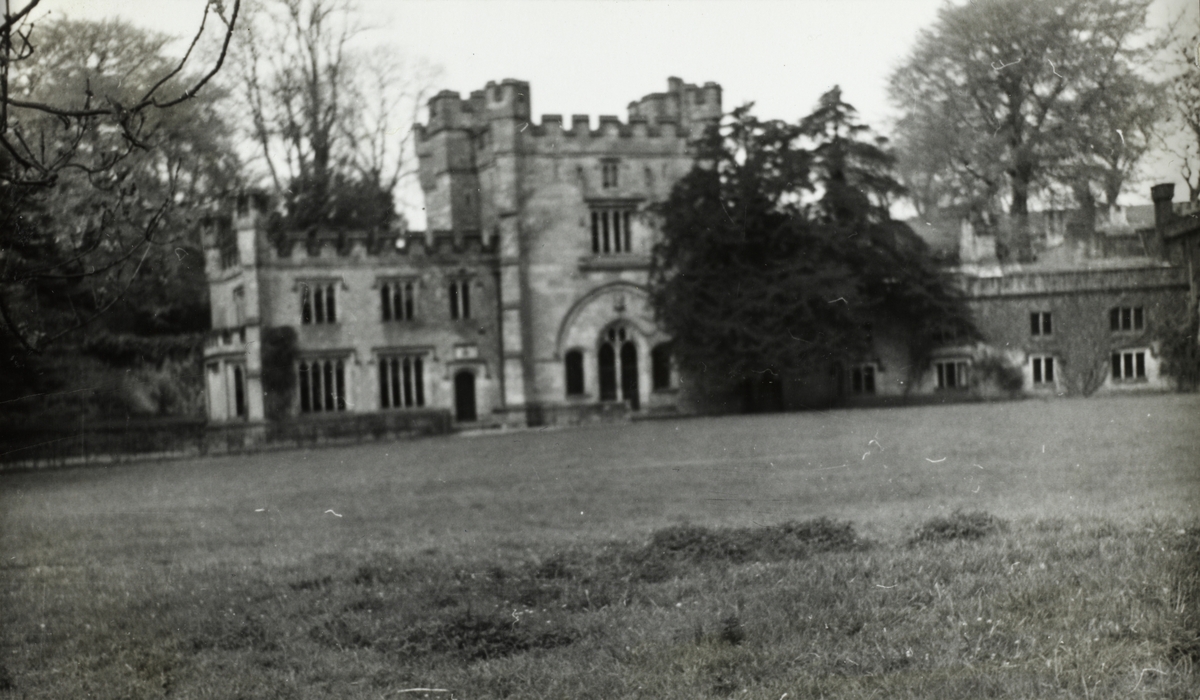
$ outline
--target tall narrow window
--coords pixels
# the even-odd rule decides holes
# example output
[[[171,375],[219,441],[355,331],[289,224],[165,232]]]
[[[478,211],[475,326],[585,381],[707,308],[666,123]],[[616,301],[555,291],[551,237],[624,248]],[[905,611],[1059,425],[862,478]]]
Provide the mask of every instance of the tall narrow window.
[[[413,282],[397,281],[384,282],[380,287],[382,320],[387,321],[413,320],[415,310],[414,287]]]
[[[628,402],[630,409],[639,410],[640,400],[637,347],[631,333],[624,327],[614,327],[609,329],[602,335],[598,351],[598,360],[600,395],[601,401],[613,401],[618,399],[618,387],[620,394],[620,398]]]
[[[300,362],[298,379],[301,413],[344,411],[348,408],[345,393],[345,365],[343,360],[334,358],[324,358]]]
[[[471,318],[470,294],[470,284],[469,280],[458,280],[450,283],[449,290],[450,313],[451,319],[457,320]]]
[[[244,376],[242,367],[234,366],[234,373],[235,415],[239,417],[244,417],[247,415],[245,395]]]
[[[299,382],[300,408],[301,412],[308,412],[312,410],[309,375],[309,365],[305,362],[301,362],[299,366]]]
[[[425,406],[423,359],[420,355],[394,355],[379,357],[380,407],[385,409],[392,408],[409,408]]]
[[[602,188],[614,188],[618,186],[618,182],[619,162],[614,159],[607,159],[602,162]]]
[[[850,385],[850,393],[859,395],[871,395],[876,393],[876,367],[872,364],[863,364],[850,367],[849,375]]]
[[[1144,327],[1144,314],[1143,307],[1115,307],[1110,310],[1110,327],[1112,331],[1125,331],[1142,330]]]
[[[602,343],[598,352],[598,360],[600,395],[600,401],[615,401],[617,397],[616,353],[612,343]]]
[[[1112,376],[1113,380],[1134,381],[1146,378],[1145,357],[1145,351],[1125,351],[1112,353],[1111,360]]]
[[[239,285],[232,290],[232,298],[234,309],[235,321],[236,325],[241,326],[245,323],[246,314],[245,295],[245,291],[244,286]]]
[[[612,226],[613,252],[622,252],[622,245],[623,241],[621,224],[623,219],[617,211],[608,212],[612,220]]]
[[[1032,369],[1032,380],[1035,385],[1044,384],[1053,384],[1055,380],[1054,378],[1055,364],[1053,357],[1036,356],[1031,359]]]
[[[624,253],[632,252],[632,218],[634,209],[627,207],[623,208],[598,208],[591,211],[591,231],[592,253],[597,254]]]
[[[967,388],[969,379],[968,374],[970,365],[965,361],[941,361],[935,363],[937,379],[937,389],[958,389]]]
[[[300,290],[301,320],[302,324],[310,324],[337,323],[335,288],[337,283],[300,283]]]
[[[1031,330],[1031,335],[1036,336],[1042,336],[1051,335],[1052,331],[1051,312],[1033,312],[1030,314]]]
[[[565,372],[566,394],[569,396],[577,396],[585,393],[583,354],[581,350],[570,350],[565,355]]]

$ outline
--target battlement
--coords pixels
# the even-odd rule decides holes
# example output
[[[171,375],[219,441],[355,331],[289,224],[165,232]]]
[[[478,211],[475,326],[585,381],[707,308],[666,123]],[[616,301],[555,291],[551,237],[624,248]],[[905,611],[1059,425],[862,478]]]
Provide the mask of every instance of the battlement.
[[[427,124],[414,126],[420,142],[444,130],[483,131],[492,120],[503,119],[521,120],[528,124],[521,133],[526,136],[539,137],[550,135],[583,138],[621,137],[626,138],[684,138],[697,136],[705,125],[719,120],[722,115],[722,88],[712,81],[701,85],[686,83],[677,77],[670,77],[667,92],[650,94],[628,105],[628,120],[624,123],[614,115],[600,115],[596,131],[591,129],[589,115],[572,114],[570,129],[564,126],[562,114],[543,114],[540,124],[533,124],[531,116],[531,95],[529,82],[511,79],[488,83],[484,89],[471,92],[465,101],[459,93],[447,90],[440,92],[428,101],[429,119]]]
[[[695,124],[708,122],[719,119],[722,115],[722,90],[718,84],[711,82],[706,83],[702,86],[687,83],[676,77],[670,77],[668,81],[668,91],[663,93],[652,93],[635,102],[631,102],[628,107],[630,117],[643,117],[651,123],[657,123],[667,119],[674,119],[688,130]]]
[[[597,128],[593,131],[589,115],[573,114],[570,126],[564,125],[562,116],[557,114],[542,115],[540,124],[532,124],[522,133],[533,138],[546,137],[563,137],[580,140],[613,137],[628,139],[674,139],[683,138],[688,135],[679,128],[678,120],[671,117],[665,117],[655,123],[642,116],[632,116],[626,123],[614,115],[601,115],[598,119]]]
[[[457,129],[475,130],[486,126],[487,122],[497,119],[516,119],[528,121],[532,104],[529,82],[512,79],[506,79],[500,82],[489,81],[484,89],[471,92],[468,100],[463,100],[459,92],[444,89],[427,102],[429,117],[428,124],[414,126],[420,138],[424,139],[441,131]]]
[[[396,256],[417,258],[428,257],[468,257],[495,254],[499,243],[494,236],[485,238],[479,230],[381,232],[361,230],[356,231],[311,229],[306,232],[265,232],[266,240],[274,251],[276,260],[297,262],[331,255],[340,258],[356,256],[380,257],[384,258]]]

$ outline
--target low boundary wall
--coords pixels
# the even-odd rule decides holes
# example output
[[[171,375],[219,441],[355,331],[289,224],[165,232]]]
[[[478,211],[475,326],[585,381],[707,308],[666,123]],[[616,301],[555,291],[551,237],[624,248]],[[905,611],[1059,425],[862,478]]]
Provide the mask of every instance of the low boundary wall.
[[[252,452],[292,447],[354,443],[368,440],[399,439],[445,434],[451,431],[450,413],[439,409],[382,413],[305,416],[274,423],[244,423],[209,424],[203,420],[185,419],[133,419],[125,421],[79,421],[55,426],[33,425],[0,427],[0,470],[38,468],[110,463],[144,459]]]

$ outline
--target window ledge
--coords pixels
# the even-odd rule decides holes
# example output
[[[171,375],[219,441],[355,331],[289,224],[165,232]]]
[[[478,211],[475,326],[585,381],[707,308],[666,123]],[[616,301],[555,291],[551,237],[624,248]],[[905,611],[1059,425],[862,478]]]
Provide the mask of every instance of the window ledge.
[[[579,268],[584,271],[605,270],[649,269],[651,260],[649,255],[628,253],[614,253],[610,254],[595,254],[579,258]]]

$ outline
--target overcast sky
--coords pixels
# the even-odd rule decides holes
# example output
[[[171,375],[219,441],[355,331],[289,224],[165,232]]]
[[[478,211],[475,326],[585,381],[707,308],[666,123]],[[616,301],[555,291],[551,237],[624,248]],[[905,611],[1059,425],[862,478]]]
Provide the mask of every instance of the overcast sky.
[[[793,120],[809,112],[822,92],[837,84],[867,122],[886,134],[893,114],[886,98],[886,78],[914,45],[918,31],[932,24],[945,0],[546,0],[358,0],[375,29],[362,37],[363,42],[385,42],[443,67],[442,88],[466,94],[490,81],[516,77],[530,82],[535,118],[545,113],[593,115],[614,114],[625,118],[627,104],[647,93],[665,90],[668,75],[691,82],[717,81],[724,89],[725,109],[753,100],[760,116]],[[117,14],[135,23],[182,36],[195,31],[205,0],[43,0],[39,9],[83,19]],[[1161,26],[1182,12],[1196,25],[1200,0],[1155,0],[1150,23]],[[1179,180],[1172,161],[1160,158],[1152,167],[1139,191],[1153,182]],[[1134,195],[1130,204],[1146,200]]]

